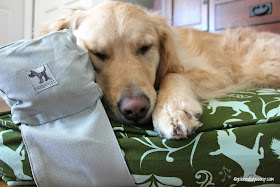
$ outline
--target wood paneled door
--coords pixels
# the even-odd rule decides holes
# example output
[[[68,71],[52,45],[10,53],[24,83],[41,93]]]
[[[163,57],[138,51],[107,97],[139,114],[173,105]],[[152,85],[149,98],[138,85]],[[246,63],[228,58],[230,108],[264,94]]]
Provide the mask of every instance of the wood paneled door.
[[[208,29],[208,0],[154,0],[154,8],[160,11],[161,11],[162,15],[166,17],[169,22],[170,25],[184,27],[188,27],[195,28],[201,30],[207,31]]]

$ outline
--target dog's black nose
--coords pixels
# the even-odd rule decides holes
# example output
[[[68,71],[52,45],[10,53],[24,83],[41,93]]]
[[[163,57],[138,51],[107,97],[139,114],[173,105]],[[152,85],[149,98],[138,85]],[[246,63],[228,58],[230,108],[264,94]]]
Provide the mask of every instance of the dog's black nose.
[[[131,121],[136,122],[146,117],[148,111],[150,107],[150,104],[148,98],[145,96],[128,96],[123,98],[122,98],[120,102],[119,103],[119,110],[124,117],[128,120]]]

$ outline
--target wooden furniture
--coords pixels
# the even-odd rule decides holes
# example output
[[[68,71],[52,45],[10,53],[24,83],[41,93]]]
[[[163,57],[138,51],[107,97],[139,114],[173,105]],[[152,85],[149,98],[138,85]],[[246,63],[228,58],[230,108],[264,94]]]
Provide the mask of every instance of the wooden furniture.
[[[10,109],[10,108],[1,97],[0,95],[0,112],[5,111],[11,110]]]
[[[154,9],[159,10],[169,21],[170,25],[176,26],[189,27],[205,31],[214,32],[222,32],[229,27],[240,27],[249,26],[261,31],[269,31],[277,33],[280,33],[280,0],[154,0]]]
[[[7,183],[0,179],[0,187],[11,187],[7,185]],[[15,187],[35,187],[33,186],[12,186]]]

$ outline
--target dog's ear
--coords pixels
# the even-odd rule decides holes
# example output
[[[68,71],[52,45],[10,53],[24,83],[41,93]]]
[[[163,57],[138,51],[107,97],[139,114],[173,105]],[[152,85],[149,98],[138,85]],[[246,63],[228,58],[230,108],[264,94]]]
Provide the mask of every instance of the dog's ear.
[[[44,27],[39,30],[38,35],[41,36],[48,34],[50,32],[55,31],[59,31],[65,29],[76,30],[79,26],[80,23],[85,16],[86,14],[86,10],[81,8],[77,9],[69,9],[69,12],[65,15],[52,21],[51,21]]]
[[[170,26],[166,23],[166,19],[157,15],[153,14],[150,14],[151,19],[157,31],[159,40],[160,60],[157,72],[155,84],[155,88],[158,89],[161,81],[164,76],[168,73],[177,72],[179,69],[179,65],[177,53],[175,49],[174,33],[173,32]]]

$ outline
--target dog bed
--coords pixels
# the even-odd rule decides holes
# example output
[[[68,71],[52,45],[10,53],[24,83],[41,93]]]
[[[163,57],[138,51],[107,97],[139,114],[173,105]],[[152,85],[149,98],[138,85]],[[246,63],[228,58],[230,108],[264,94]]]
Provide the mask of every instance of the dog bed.
[[[161,137],[152,130],[152,126],[144,127],[135,127],[112,123],[112,127],[118,140],[120,146],[131,174],[135,182],[139,186],[256,186],[261,185],[280,186],[280,90],[270,89],[260,89],[258,90],[247,90],[230,94],[226,97],[219,99],[215,99],[205,102],[204,109],[204,113],[201,118],[201,126],[192,136],[187,139],[179,140],[168,140]],[[3,180],[9,185],[29,185],[34,184],[26,150],[21,137],[20,128],[21,127],[11,122],[11,113],[9,111],[0,113],[0,174]]]

